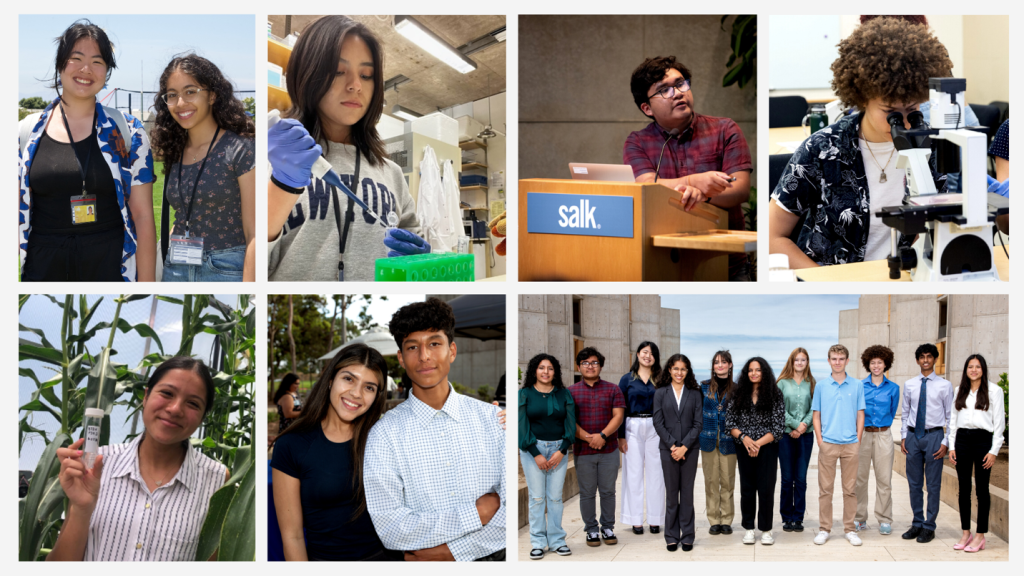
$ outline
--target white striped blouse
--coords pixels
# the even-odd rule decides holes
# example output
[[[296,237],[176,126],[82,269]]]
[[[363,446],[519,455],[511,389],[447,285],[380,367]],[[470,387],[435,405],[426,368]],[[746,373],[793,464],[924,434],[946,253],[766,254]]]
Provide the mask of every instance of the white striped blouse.
[[[106,446],[99,448],[105,460],[99,497],[90,522],[90,529],[84,561],[195,561],[201,528],[207,514],[211,497],[225,482],[226,467],[192,448],[188,449],[183,464],[171,481],[150,493],[139,469],[138,449],[143,437],[142,433],[130,443]]]

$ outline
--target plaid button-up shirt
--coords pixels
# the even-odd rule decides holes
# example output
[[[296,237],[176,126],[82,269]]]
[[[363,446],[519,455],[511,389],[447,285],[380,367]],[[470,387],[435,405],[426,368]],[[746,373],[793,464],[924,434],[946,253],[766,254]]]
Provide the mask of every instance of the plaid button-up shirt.
[[[584,430],[590,433],[599,433],[606,427],[613,417],[613,408],[625,408],[626,404],[621,391],[617,385],[599,379],[595,386],[589,386],[581,380],[572,385],[569,389],[576,407],[576,422]],[[608,435],[604,448],[597,450],[577,439],[573,449],[575,455],[583,455],[604,454],[613,452],[618,449],[617,432]]]

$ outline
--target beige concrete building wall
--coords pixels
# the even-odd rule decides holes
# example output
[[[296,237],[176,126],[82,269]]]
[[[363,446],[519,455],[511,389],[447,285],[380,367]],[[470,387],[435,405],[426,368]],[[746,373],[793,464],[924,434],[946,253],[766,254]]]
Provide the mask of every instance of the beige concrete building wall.
[[[659,347],[663,360],[674,354],[679,353],[681,345],[680,332],[680,310],[672,309],[660,308],[660,332]],[[691,362],[696,361],[691,358]]]
[[[524,81],[519,92],[520,178],[569,178],[568,162],[622,164],[624,143],[630,132],[642,129],[651,122],[634,104],[629,85],[632,72],[646,57],[675,55],[693,74],[694,109],[702,114],[732,118],[742,130],[755,163],[751,181],[756,183],[756,89],[752,85],[740,90],[737,85],[721,86],[730,54],[730,25],[720,28],[720,16],[575,15],[571,16],[519,16],[519,70]]]
[[[838,343],[846,347],[850,352],[851,361],[847,368],[848,375],[856,375],[856,366],[854,365],[859,353],[858,340],[858,309],[840,311],[839,318]],[[828,349],[821,350],[808,350],[809,354],[816,360],[821,359],[827,360]]]
[[[964,364],[968,356],[975,353],[981,354],[985,358],[988,365],[989,377],[992,382],[997,382],[1000,373],[1009,371],[1009,344],[1008,340],[1009,324],[1008,295],[950,295],[948,304],[949,332],[947,343],[947,373],[945,377],[956,386],[960,381]]]
[[[548,328],[547,339],[548,345],[547,352],[559,360],[563,385],[570,385],[573,381],[573,358],[574,354],[572,343],[572,297],[568,295],[546,295],[545,298],[547,313]]]
[[[860,356],[867,347],[878,344],[887,346],[890,340],[889,333],[889,317],[890,297],[886,295],[861,295],[858,312],[858,332],[856,352],[852,352],[852,362],[848,372],[862,379],[868,377],[868,371],[863,368]]]
[[[1009,101],[1010,56],[1009,17],[1005,15],[964,15],[963,20],[963,65],[962,74],[970,80],[967,87],[966,99],[968,103],[987,104],[993,101]],[[954,68],[954,75],[960,75]]]

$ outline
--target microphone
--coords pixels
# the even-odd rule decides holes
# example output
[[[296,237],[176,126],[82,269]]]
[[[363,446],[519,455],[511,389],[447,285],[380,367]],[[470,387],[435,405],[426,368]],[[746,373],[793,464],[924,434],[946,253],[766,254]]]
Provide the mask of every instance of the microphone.
[[[656,183],[659,177],[660,165],[662,161],[664,153],[665,148],[670,140],[677,137],[680,133],[680,131],[677,127],[668,132],[668,137],[663,145],[656,168],[656,173],[654,181]]]

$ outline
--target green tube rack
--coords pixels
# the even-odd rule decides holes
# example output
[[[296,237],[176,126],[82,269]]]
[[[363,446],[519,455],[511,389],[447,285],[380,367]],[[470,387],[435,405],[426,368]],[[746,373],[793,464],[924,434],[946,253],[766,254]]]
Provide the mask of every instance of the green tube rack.
[[[380,258],[375,261],[375,281],[424,282],[440,281],[449,282],[453,281],[470,282],[475,280],[475,263],[473,254],[456,254],[452,253],[438,254],[432,253],[397,257]]]

